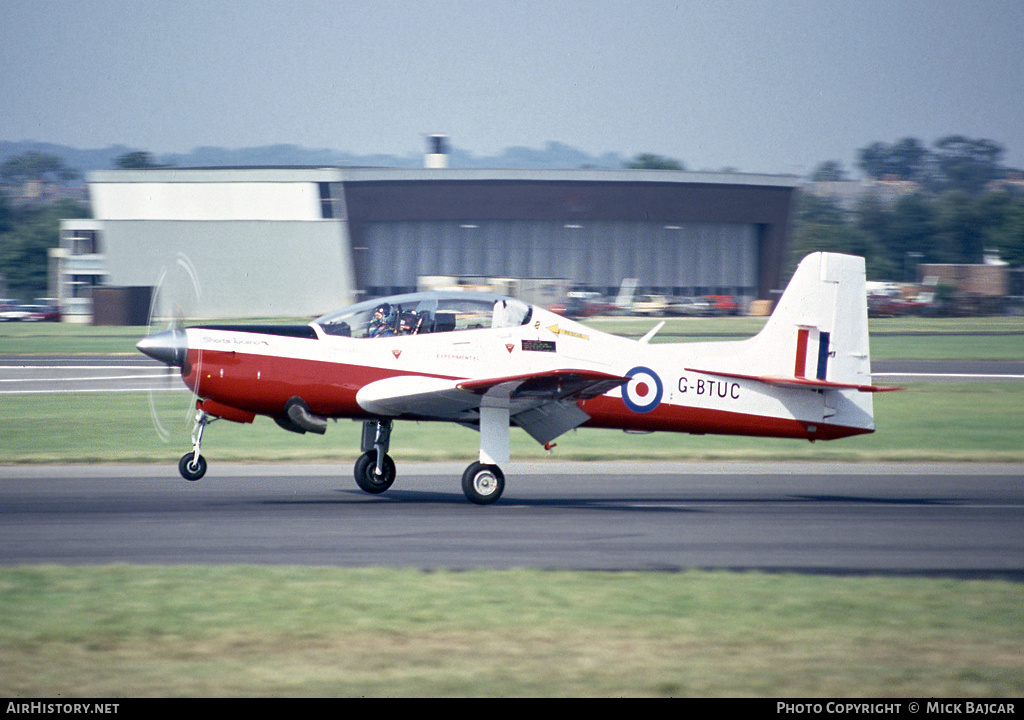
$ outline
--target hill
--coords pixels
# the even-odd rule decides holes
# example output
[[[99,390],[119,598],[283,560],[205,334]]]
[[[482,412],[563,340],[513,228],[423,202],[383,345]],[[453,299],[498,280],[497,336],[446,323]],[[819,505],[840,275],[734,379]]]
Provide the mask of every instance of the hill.
[[[247,148],[198,147],[187,153],[153,155],[154,162],[182,167],[310,166],[395,167],[423,167],[423,154],[411,152],[403,155],[380,154],[361,155],[338,150],[307,148],[287,143]],[[469,151],[453,147],[449,156],[450,168],[556,169],[596,168],[601,169],[623,168],[627,160],[616,153],[593,156],[571,146],[557,142],[548,142],[541,148],[511,147],[494,156],[478,156]],[[29,141],[0,141],[0,164],[9,157],[32,152],[46,153],[58,157],[69,167],[84,173],[92,171],[114,169],[117,157],[140,149],[119,145],[96,149],[83,149],[52,143]]]

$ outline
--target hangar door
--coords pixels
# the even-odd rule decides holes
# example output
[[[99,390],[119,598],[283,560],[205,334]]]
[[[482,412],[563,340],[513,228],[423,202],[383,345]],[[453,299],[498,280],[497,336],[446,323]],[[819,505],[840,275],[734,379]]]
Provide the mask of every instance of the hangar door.
[[[435,275],[527,278],[566,278],[574,285],[612,291],[626,278],[637,278],[643,290],[676,294],[715,292],[751,296],[756,295],[758,272],[757,225],[733,223],[642,223],[627,221],[568,222],[505,220],[501,221],[412,221],[369,223],[364,229],[364,284],[371,294],[416,288],[417,277]]]

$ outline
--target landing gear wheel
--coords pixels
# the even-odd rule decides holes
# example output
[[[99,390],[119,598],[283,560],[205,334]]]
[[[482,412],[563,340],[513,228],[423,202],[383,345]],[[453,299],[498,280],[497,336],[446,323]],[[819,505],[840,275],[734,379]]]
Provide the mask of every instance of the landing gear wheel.
[[[504,475],[497,465],[490,465],[474,462],[464,472],[462,480],[462,487],[467,499],[476,504],[484,505],[493,503],[499,499],[503,492],[505,483]]]
[[[197,481],[203,477],[207,469],[207,462],[202,455],[195,456],[194,452],[189,452],[180,459],[178,466],[179,471],[183,478],[190,481]]]
[[[355,465],[354,474],[357,485],[365,492],[373,494],[382,493],[391,487],[396,477],[396,469],[395,464],[391,457],[385,454],[383,458],[382,474],[378,475],[376,466],[377,454],[376,450],[370,450],[359,457]]]

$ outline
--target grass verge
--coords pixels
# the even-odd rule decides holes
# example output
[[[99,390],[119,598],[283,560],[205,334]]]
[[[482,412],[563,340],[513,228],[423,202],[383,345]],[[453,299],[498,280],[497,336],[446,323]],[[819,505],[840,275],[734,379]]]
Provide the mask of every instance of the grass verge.
[[[923,383],[909,386],[904,392],[883,394],[875,398],[876,432],[870,435],[813,444],[805,441],[719,436],[693,436],[667,433],[628,435],[618,431],[582,429],[560,436],[551,458],[568,460],[643,459],[651,460],[770,459],[873,461],[888,460],[1024,461],[1024,403],[1024,382]],[[171,432],[169,442],[162,442],[155,430],[146,393],[70,394],[0,397],[0,425],[4,430],[0,463],[61,462],[176,461],[189,447],[192,416],[188,392],[157,394],[157,415]],[[250,426],[221,421],[209,427],[204,438],[204,453],[210,461],[349,461],[358,456],[360,424],[350,421],[333,422],[324,436],[288,434],[267,418],[259,418]],[[391,451],[397,460],[432,460],[471,459],[478,453],[479,441],[475,431],[447,423],[397,422]],[[512,430],[513,460],[543,459],[549,455],[522,430]]]
[[[530,571],[423,572],[414,570],[264,567],[42,567],[0,568],[0,695],[9,697],[336,696],[584,696],[1018,697],[1024,685],[1024,587],[1004,582],[913,578],[847,578],[692,571],[681,573],[573,573]],[[559,438],[555,458],[917,460],[1024,461],[1023,383],[934,383],[876,397],[877,434],[831,443],[672,435],[629,436],[613,431],[580,430]],[[158,396],[158,411],[174,434],[166,445],[155,436],[145,393],[0,397],[1,462],[175,461],[189,445],[188,395]],[[250,427],[220,422],[210,428],[203,451],[212,460],[352,460],[358,454],[359,425],[347,421],[332,425],[325,437],[293,435],[262,418]],[[991,343],[958,336],[956,327],[900,324],[876,345],[876,357],[1022,358],[1019,325],[993,325]],[[136,329],[84,328],[65,334],[48,327],[0,331],[0,353],[133,352]],[[397,423],[393,451],[398,459],[471,459],[479,448],[475,432],[450,425]],[[547,455],[523,433],[513,433],[513,458],[530,459]],[[676,332],[729,332],[691,324]]]
[[[874,359],[972,359],[1017,360],[1024,356],[1024,317],[983,317],[979,318],[877,318],[869,321]],[[138,354],[135,345],[147,332],[146,327],[118,327],[79,325],[63,323],[0,323],[0,354]],[[707,339],[737,339],[754,335],[763,327],[766,318],[750,317],[702,318],[634,318],[610,317],[587,320],[585,324],[605,332],[638,338],[665,319],[665,325],[654,338],[654,342],[686,342]],[[298,319],[293,322],[306,323],[308,319]]]
[[[911,578],[841,578],[725,572],[639,573],[548,572],[525,570],[460,572],[368,569],[265,567],[128,567],[77,568],[43,567],[0,569],[0,694],[8,697],[337,696],[559,696],[1018,697],[1024,684],[1024,586],[1000,581],[964,581]]]

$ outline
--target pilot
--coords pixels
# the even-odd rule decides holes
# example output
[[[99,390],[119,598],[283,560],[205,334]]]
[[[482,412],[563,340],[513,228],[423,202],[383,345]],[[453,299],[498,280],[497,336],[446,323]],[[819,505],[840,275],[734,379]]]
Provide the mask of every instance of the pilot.
[[[383,303],[375,308],[370,328],[369,337],[373,338],[382,337],[393,336],[394,332],[391,327],[389,322],[392,311],[391,306],[387,303]]]
[[[403,335],[407,335],[416,334],[418,327],[418,318],[416,312],[412,311],[404,311],[400,315],[398,330],[398,334]]]

